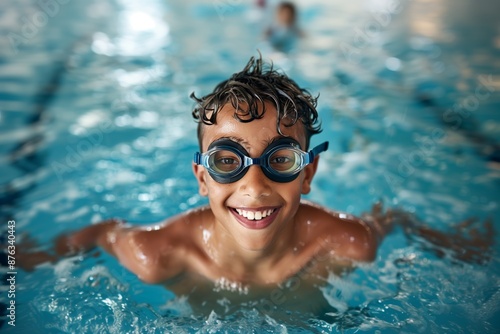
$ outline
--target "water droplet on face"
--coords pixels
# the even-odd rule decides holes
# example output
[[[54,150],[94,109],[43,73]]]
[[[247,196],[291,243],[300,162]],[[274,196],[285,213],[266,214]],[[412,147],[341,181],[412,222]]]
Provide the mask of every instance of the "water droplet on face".
[[[211,235],[210,231],[206,230],[203,230],[203,240],[206,244],[207,243],[209,239],[211,236]]]

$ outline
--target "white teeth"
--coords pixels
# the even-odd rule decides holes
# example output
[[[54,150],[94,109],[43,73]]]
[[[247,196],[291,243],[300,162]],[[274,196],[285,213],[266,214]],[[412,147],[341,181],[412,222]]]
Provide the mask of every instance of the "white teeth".
[[[250,211],[238,209],[235,209],[238,214],[250,220],[260,220],[270,215],[274,212],[274,209],[270,209],[262,211]]]

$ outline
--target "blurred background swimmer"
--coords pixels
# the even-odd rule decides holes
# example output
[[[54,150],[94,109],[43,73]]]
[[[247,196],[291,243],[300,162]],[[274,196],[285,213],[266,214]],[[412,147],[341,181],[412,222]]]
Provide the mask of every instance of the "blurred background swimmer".
[[[294,49],[298,38],[304,35],[300,29],[297,22],[298,12],[296,6],[291,2],[285,1],[279,3],[276,7],[273,22],[270,27],[265,30],[265,37],[276,51],[287,53]]]

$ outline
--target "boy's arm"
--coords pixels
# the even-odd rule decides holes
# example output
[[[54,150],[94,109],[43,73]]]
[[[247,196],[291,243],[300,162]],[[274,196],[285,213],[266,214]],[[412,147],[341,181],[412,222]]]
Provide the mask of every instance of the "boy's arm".
[[[395,219],[394,215],[394,211],[389,210],[386,212],[383,211],[383,207],[381,203],[377,203],[372,206],[372,211],[368,213],[363,213],[362,219],[367,225],[373,234],[378,245],[380,245],[385,237],[387,235],[391,232],[394,226]]]
[[[451,255],[457,259],[467,262],[484,263],[490,260],[492,248],[495,238],[495,232],[492,220],[489,219],[480,224],[474,219],[469,219],[453,227],[452,231],[447,233],[436,230],[422,224],[415,223],[405,229],[406,235],[410,238],[416,236],[421,237],[426,241],[433,245],[430,249],[439,256],[444,256],[448,250]]]
[[[115,219],[110,219],[99,223],[88,226],[78,231],[66,235],[62,235],[55,240],[55,252],[57,256],[70,256],[79,253],[87,252],[98,246],[102,248],[111,254],[116,256],[113,245],[113,236],[126,228],[126,225],[123,221]]]
[[[178,262],[174,260],[175,255],[170,246],[168,251],[161,251],[156,241],[159,231],[146,230],[138,227],[132,227],[119,220],[111,219],[85,228],[72,234],[60,237],[56,242],[56,253],[59,255],[70,255],[82,252],[86,252],[96,247],[100,247],[110,254],[114,256],[119,260],[121,264],[134,273],[142,280],[149,283],[159,283],[177,274],[181,271],[181,267]],[[163,240],[167,243],[173,240]]]
[[[183,267],[180,262],[175,260],[176,256],[174,247],[162,251],[157,240],[159,231],[149,231],[136,227],[132,227],[117,219],[111,219],[89,226],[75,232],[57,237],[55,241],[53,252],[31,250],[37,246],[31,239],[21,248],[17,259],[20,267],[28,271],[32,270],[38,265],[45,262],[56,262],[63,257],[87,252],[95,248],[100,247],[115,257],[128,269],[134,273],[142,280],[149,283],[159,283],[181,272]],[[170,240],[164,240],[163,244],[168,244]]]
[[[84,228],[71,234],[60,235],[55,241],[53,249],[48,251],[44,250],[38,250],[38,244],[33,238],[26,234],[22,235],[21,241],[16,250],[16,262],[19,267],[27,271],[32,271],[38,265],[48,262],[55,263],[63,257],[73,255],[90,251],[97,246],[101,246],[108,251],[111,250],[107,236],[109,232],[116,229],[123,224],[120,220],[110,219]]]
[[[418,220],[416,216],[410,213],[399,210],[388,210],[384,213],[381,203],[377,203],[372,208],[372,212],[363,214],[362,218],[372,230],[379,244],[381,243],[385,236],[391,232],[394,226],[401,226],[407,238],[422,237],[424,242],[428,242],[431,250],[440,256],[444,255],[446,250],[450,251],[455,258],[465,261],[482,263],[489,259],[489,253],[494,242],[495,231],[491,220],[488,220],[478,226],[473,225],[477,222],[473,219],[467,220],[453,227],[453,231],[448,232],[444,232],[433,229]]]

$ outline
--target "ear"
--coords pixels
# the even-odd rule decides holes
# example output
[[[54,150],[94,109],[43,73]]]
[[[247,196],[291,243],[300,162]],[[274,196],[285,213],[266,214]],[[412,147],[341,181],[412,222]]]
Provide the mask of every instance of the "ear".
[[[319,156],[316,156],[313,162],[305,167],[303,171],[304,171],[304,177],[302,185],[302,189],[301,193],[303,194],[307,194],[309,193],[311,189],[311,185],[312,181],[317,169],[319,161]]]
[[[203,166],[192,163],[192,166],[193,172],[197,180],[199,187],[199,194],[202,196],[208,196],[208,188],[206,184],[206,174],[205,169]]]

